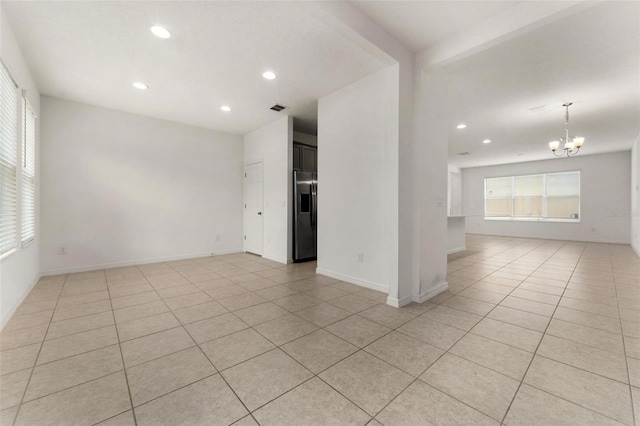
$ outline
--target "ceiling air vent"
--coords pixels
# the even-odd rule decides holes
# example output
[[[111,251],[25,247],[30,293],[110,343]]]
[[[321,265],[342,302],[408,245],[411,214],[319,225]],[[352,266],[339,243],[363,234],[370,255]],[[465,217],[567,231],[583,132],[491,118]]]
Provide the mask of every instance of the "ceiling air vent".
[[[463,156],[470,155],[470,153],[468,152],[462,152],[457,154],[458,155]]]
[[[273,106],[269,109],[279,112],[287,108],[281,105],[277,104]]]
[[[547,106],[545,105],[539,105],[539,106],[528,108],[529,112],[532,113],[536,113],[541,112],[546,110]]]

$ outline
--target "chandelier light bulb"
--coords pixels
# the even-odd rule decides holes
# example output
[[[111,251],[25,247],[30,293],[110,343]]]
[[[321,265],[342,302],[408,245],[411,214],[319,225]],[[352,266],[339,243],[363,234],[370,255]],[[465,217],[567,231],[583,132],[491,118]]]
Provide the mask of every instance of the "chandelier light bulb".
[[[560,143],[559,141],[553,141],[549,143],[549,146],[552,151],[556,151],[559,147]]]
[[[583,137],[575,137],[573,140],[574,146],[578,148],[579,148],[584,144],[585,138]]]

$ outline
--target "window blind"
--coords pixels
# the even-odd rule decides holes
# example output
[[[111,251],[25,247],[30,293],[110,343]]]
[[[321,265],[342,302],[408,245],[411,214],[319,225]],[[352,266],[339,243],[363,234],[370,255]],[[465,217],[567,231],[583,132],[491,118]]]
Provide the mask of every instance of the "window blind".
[[[23,159],[22,164],[22,176],[21,199],[22,210],[21,221],[21,235],[22,243],[25,243],[33,239],[35,235],[35,147],[36,117],[34,112],[26,98],[23,98],[23,136],[22,155]]]
[[[18,135],[18,113],[19,99],[16,85],[5,66],[0,63],[0,255],[16,247],[17,243],[17,157]]]
[[[485,219],[524,219],[579,220],[580,214],[580,171],[532,175],[512,176],[489,178],[485,178]]]

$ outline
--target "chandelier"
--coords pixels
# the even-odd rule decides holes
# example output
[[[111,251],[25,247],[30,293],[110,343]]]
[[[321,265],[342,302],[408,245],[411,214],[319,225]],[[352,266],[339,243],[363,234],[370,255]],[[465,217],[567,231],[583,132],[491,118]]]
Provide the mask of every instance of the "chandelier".
[[[562,105],[566,108],[565,117],[565,137],[558,140],[553,141],[549,143],[549,147],[556,157],[562,157],[566,155],[568,157],[576,155],[581,147],[584,143],[585,139],[584,137],[569,137],[569,107],[573,103],[568,102]],[[557,153],[561,143],[565,143],[563,149]]]

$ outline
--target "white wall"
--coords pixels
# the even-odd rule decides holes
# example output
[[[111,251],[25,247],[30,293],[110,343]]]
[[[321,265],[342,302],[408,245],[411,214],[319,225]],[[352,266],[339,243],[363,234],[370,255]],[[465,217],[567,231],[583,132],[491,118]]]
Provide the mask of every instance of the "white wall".
[[[301,143],[308,145],[317,146],[317,136],[304,133],[296,131],[293,131],[293,141]]]
[[[42,97],[42,233],[41,256],[43,272],[51,273],[64,271],[92,269],[125,264],[238,251],[242,250],[243,152],[242,137],[219,132],[48,97]],[[66,247],[67,255],[57,254],[60,246]]]
[[[448,179],[447,204],[448,208],[447,211],[449,216],[456,216],[461,214],[462,210],[461,202],[462,200],[462,194],[461,173],[459,167],[452,165],[448,165]]]
[[[244,165],[250,164],[262,161],[264,177],[263,246],[263,257],[286,264],[292,257],[292,215],[291,208],[292,186],[292,167],[293,117],[285,116],[278,120],[251,132],[244,136]]]
[[[567,159],[558,159],[494,166],[462,169],[463,179],[463,213],[467,216],[466,229],[468,233],[508,236],[617,243],[630,243],[630,218],[628,213],[631,207],[630,195],[631,191],[631,152],[622,152],[598,155],[580,155]],[[581,171],[581,217],[578,223],[508,221],[484,221],[484,177],[493,177],[563,171]]]
[[[390,140],[388,132],[391,118],[388,108],[393,87],[392,79],[397,77],[390,67],[364,78],[319,100],[318,107],[318,142],[321,147],[318,153],[318,273],[383,291],[388,291],[388,258],[393,255],[388,240],[391,224],[387,212],[387,202],[389,186],[386,180],[387,159],[386,155],[387,145],[398,141]],[[363,253],[363,263],[358,262],[358,253]]]
[[[448,80],[446,73],[441,70],[432,70],[428,72],[421,72],[417,87],[416,130],[417,167],[418,173],[416,180],[416,197],[418,201],[420,225],[418,235],[420,250],[420,277],[419,286],[412,296],[414,301],[422,302],[448,289],[447,276],[447,194],[448,166],[447,162],[448,150],[449,97]]]
[[[4,326],[19,305],[39,278],[40,274],[39,260],[40,232],[40,181],[38,172],[40,165],[40,122],[39,118],[36,122],[36,144],[35,148],[36,158],[36,219],[35,238],[33,242],[0,260],[0,328]],[[0,55],[2,59],[20,88],[26,90],[26,95],[36,114],[40,117],[40,95],[13,34],[12,30],[0,6]]]
[[[640,194],[639,190],[640,182],[640,134],[633,146],[631,154],[631,207],[629,213],[631,217],[631,244],[637,254],[640,256]]]

